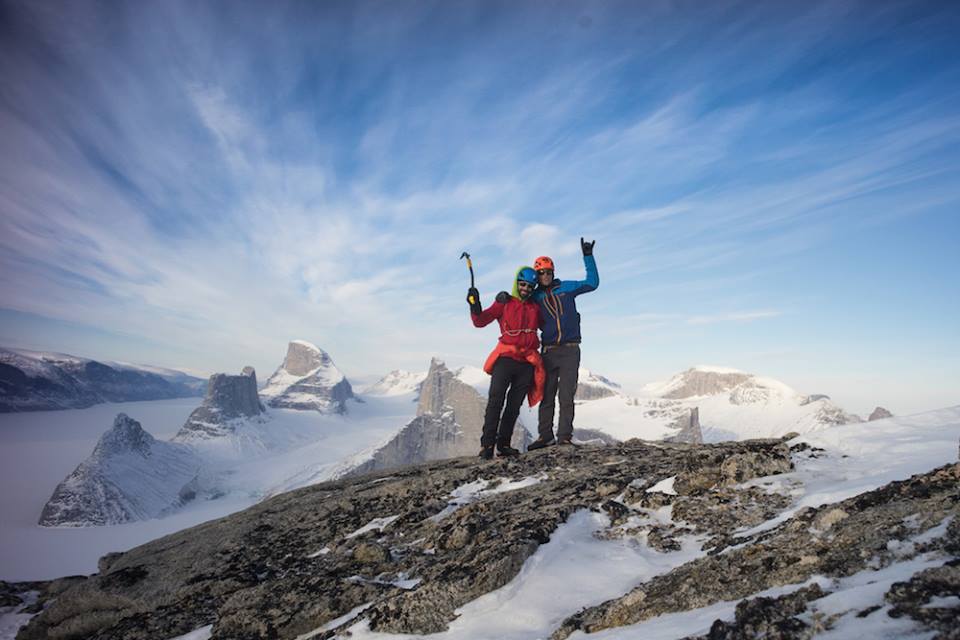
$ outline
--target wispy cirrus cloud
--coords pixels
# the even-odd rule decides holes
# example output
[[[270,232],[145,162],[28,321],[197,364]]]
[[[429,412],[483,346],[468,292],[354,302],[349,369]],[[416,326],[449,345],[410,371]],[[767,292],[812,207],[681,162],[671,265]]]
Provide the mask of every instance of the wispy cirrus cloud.
[[[253,13],[174,2],[137,6],[12,4],[0,47],[0,118],[6,149],[0,160],[0,291],[4,308],[122,334],[129,349],[141,338],[176,346],[163,364],[216,368],[274,364],[284,341],[298,336],[337,346],[337,357],[366,372],[416,364],[433,353],[470,355],[483,352],[492,337],[469,326],[462,311],[466,271],[457,259],[463,249],[473,253],[484,299],[509,286],[515,268],[544,253],[556,258],[561,278],[580,278],[579,237],[596,238],[602,288],[583,303],[596,319],[673,337],[678,325],[706,335],[745,324],[791,325],[798,340],[815,341],[798,309],[817,308],[843,319],[848,292],[835,285],[865,277],[857,239],[899,225],[905,212],[941,223],[957,201],[958,65],[949,62],[956,15],[943,7],[821,2],[799,6],[714,3],[681,9],[669,3],[586,3],[555,8],[490,4],[378,6],[368,3],[291,4]],[[626,332],[602,330],[596,353],[617,353]],[[757,331],[729,348],[758,353],[769,349]],[[885,286],[905,297],[909,287],[892,276]],[[938,280],[926,305],[950,286]],[[672,309],[654,319],[649,309]]]

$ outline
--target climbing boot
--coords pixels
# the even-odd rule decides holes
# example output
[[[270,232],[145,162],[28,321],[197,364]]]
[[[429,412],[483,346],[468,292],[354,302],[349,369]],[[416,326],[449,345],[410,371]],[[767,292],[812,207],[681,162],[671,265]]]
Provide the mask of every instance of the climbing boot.
[[[528,451],[532,451],[550,446],[556,444],[556,440],[552,437],[545,439],[541,437],[534,441],[529,444],[527,448]]]

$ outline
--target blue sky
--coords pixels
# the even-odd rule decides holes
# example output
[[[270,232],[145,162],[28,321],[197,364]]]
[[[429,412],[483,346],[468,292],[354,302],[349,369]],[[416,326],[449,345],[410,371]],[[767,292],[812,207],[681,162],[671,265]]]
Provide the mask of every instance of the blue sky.
[[[280,363],[288,339],[309,339],[326,349],[349,376],[425,367],[433,354],[453,364],[481,364],[496,338],[495,328],[478,331],[467,320],[463,250],[472,252],[484,301],[509,285],[516,267],[544,253],[555,257],[560,278],[582,278],[579,236],[595,239],[602,288],[582,299],[584,365],[634,388],[699,363],[729,366],[781,379],[803,392],[828,393],[848,409],[864,412],[879,403],[900,414],[958,403],[960,375],[960,251],[960,7],[951,2],[562,2],[157,3],[7,2],[0,5],[0,344],[191,369],[205,373],[255,366],[264,377]]]

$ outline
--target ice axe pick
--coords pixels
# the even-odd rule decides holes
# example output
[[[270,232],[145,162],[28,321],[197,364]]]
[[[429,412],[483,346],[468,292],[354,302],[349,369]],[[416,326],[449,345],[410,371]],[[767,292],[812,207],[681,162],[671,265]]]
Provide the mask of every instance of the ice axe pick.
[[[475,288],[474,279],[474,274],[470,254],[464,251],[460,257],[460,259],[466,258],[469,271],[470,272],[471,282],[470,288],[473,289]],[[476,301],[473,295],[470,295],[468,301],[472,306]]]

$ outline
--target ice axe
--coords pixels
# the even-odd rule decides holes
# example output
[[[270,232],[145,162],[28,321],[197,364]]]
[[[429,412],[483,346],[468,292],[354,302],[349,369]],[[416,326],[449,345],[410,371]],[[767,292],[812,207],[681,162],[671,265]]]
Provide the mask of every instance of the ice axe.
[[[462,259],[466,258],[468,267],[470,274],[471,279],[471,283],[470,287],[471,291],[475,290],[474,275],[470,254],[464,251],[460,257]],[[468,297],[468,303],[472,306],[478,303],[478,301],[475,296],[471,293]]]

